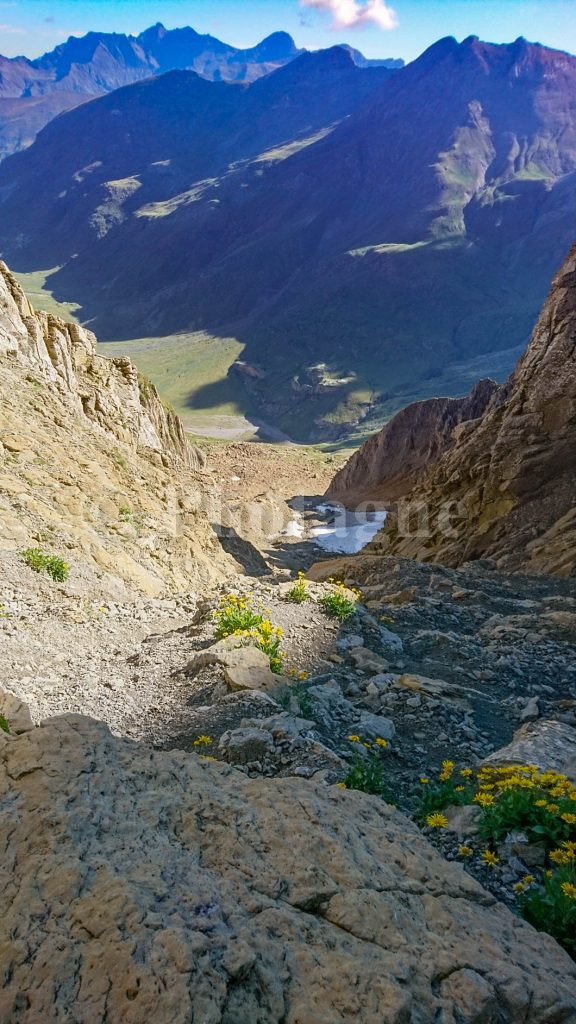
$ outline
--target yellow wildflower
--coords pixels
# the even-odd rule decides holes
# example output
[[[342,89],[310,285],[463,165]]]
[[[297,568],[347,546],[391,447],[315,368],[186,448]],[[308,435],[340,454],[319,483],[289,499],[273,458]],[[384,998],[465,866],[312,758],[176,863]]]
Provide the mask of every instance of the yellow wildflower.
[[[426,777],[420,777],[420,780],[419,780],[422,785],[428,785],[430,780]]]
[[[528,874],[523,877],[522,882],[527,886],[531,885],[535,882],[534,876]]]
[[[445,828],[448,824],[448,820],[446,816],[440,812],[436,812],[431,814],[427,816],[426,821],[427,825],[432,828],[436,828],[440,829]]]
[[[546,809],[549,813],[553,814],[557,814],[559,811],[559,806],[556,804],[552,803],[546,805]]]
[[[212,737],[205,735],[199,735],[194,741],[194,746],[208,745],[212,743]]]
[[[474,802],[479,804],[483,807],[487,807],[493,805],[495,801],[495,797],[491,794],[483,792],[478,792],[474,798]]]
[[[536,801],[535,802],[535,806],[540,808],[542,807],[546,807],[547,803],[547,799],[540,799]]]
[[[515,893],[519,894],[522,894],[525,890],[526,886],[521,881],[517,883],[516,883],[513,888]]]
[[[336,784],[337,786],[337,788],[343,789],[347,789],[347,786],[345,782],[340,782]]]
[[[459,856],[466,858],[471,856],[473,853],[473,849],[469,846],[465,844],[459,845],[458,852]]]
[[[570,856],[568,852],[561,849],[555,849],[550,854],[550,860],[557,864],[562,865],[568,863]]]
[[[569,824],[576,824],[576,814],[567,812],[560,814],[563,821]]]
[[[466,778],[470,778],[473,774],[473,773],[472,769],[468,768],[463,768],[465,769],[461,769],[459,773],[461,777]]]
[[[304,671],[299,673],[298,677],[300,681],[304,681],[308,679],[308,673]]]
[[[489,850],[485,850],[482,854],[482,859],[488,867],[493,868],[500,862],[500,858],[493,852]]]
[[[569,882],[565,882],[561,884],[561,889],[564,894],[571,900],[576,901],[576,885]]]
[[[458,792],[463,792],[465,791],[465,787],[463,786],[458,786],[456,787],[455,788],[455,792],[460,793]]]
[[[360,743],[361,741],[360,737],[355,734],[353,734],[348,736],[348,740],[353,743]]]
[[[388,746],[388,741],[382,737],[378,737],[375,741],[376,746],[380,747],[381,748],[387,748]]]

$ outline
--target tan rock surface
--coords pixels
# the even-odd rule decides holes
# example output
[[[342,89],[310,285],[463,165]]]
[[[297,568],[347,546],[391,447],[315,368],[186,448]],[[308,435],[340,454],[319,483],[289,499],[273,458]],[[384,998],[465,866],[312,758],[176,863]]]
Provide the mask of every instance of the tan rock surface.
[[[0,734],[0,792],[4,821],[0,878],[2,908],[0,1024],[54,1024],[61,1020],[115,1024],[191,1024],[335,1024],[353,1020],[361,1024],[496,1024],[572,1024],[576,1019],[576,966],[553,941],[513,916],[460,868],[444,861],[409,821],[377,799],[295,779],[251,780],[230,769],[179,752],[161,753],[112,737],[106,728],[82,717],[55,719],[17,738]]]
[[[139,375],[128,359],[107,359],[97,354],[91,333],[46,313],[35,313],[5,265],[0,267],[0,553],[35,545],[63,555],[69,563],[87,565],[93,573],[91,592],[109,590],[113,578],[151,596],[169,589],[185,589],[198,580],[223,578],[235,565],[223,552],[209,524],[205,510],[211,483],[203,472],[205,457],[188,445],[180,420],[162,405],[153,386]]]

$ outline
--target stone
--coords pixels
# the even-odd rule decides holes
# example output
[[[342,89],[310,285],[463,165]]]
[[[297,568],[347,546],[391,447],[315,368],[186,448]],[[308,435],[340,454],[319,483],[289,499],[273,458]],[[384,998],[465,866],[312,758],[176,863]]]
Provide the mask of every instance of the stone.
[[[481,814],[481,810],[478,806],[470,805],[457,806],[447,807],[443,812],[448,820],[447,830],[454,833],[461,838],[469,837],[477,834],[479,821]]]
[[[375,674],[381,674],[387,672],[389,667],[389,663],[374,652],[364,647],[354,647],[350,652],[350,658],[356,667],[363,670],[369,671]]]
[[[576,786],[576,729],[569,724],[550,719],[541,719],[536,722],[524,725],[516,732],[512,741],[509,745],[494,752],[486,758],[486,763],[499,765],[522,764],[534,765],[543,771],[553,770],[566,775]]]
[[[522,723],[526,723],[537,720],[540,716],[539,701],[538,696],[533,696],[526,704],[520,712],[520,720]]]
[[[0,735],[0,795],[5,819],[0,894],[2,909],[0,1022],[26,1024],[67,1020],[116,1024],[209,1024],[332,1024],[349,1019],[361,1024],[398,1024],[402,1021],[519,1024],[572,1023],[576,1004],[576,965],[551,938],[518,919],[458,866],[441,857],[411,821],[374,797],[299,778],[251,779],[232,768],[181,752],[153,750],[114,736],[88,718],[72,716],[46,721],[42,727],[13,738]]]
[[[271,732],[261,728],[247,726],[224,733],[220,738],[218,746],[219,750],[224,756],[226,760],[233,764],[245,764],[265,757],[275,748]]]
[[[22,702],[19,698],[12,694],[0,689],[0,715],[2,715],[8,724],[10,730],[10,734],[19,734],[28,731],[34,727],[28,706]]]
[[[361,711],[358,720],[356,728],[363,739],[375,739],[379,737],[383,739],[390,740],[394,738],[396,730],[393,722],[389,719],[382,716],[365,711]]]

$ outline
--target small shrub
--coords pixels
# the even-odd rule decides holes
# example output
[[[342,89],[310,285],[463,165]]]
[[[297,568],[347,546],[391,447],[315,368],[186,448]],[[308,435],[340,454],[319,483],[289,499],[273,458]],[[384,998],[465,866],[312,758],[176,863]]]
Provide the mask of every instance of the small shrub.
[[[133,517],[133,513],[132,509],[128,506],[121,506],[119,509],[119,518],[121,522],[127,523],[131,522]]]
[[[356,612],[358,602],[361,596],[360,592],[354,589],[345,587],[343,583],[337,583],[332,586],[331,591],[323,596],[319,602],[326,614],[330,617],[335,618],[342,622],[351,616]]]
[[[32,569],[37,572],[46,572],[55,582],[63,582],[69,577],[70,567],[60,556],[51,555],[37,548],[30,548],[22,552],[21,556],[26,564]]]
[[[216,624],[216,638],[222,639],[228,636],[237,636],[251,642],[269,657],[271,671],[281,675],[284,655],[281,650],[283,631],[281,627],[274,626],[269,618],[265,618],[261,608],[254,609],[249,597],[240,597],[230,594],[221,600],[219,608],[213,613]]]
[[[546,872],[539,885],[526,887],[527,891],[521,892],[518,898],[519,907],[523,915],[537,930],[549,933],[576,959],[576,862],[573,861],[558,870]],[[565,853],[570,851],[563,847]]]
[[[380,738],[374,742],[362,741],[358,735],[353,735],[348,738],[353,743],[363,750],[354,753],[351,766],[344,782],[346,788],[380,796],[388,802],[393,802],[392,794],[385,780],[385,771],[383,755],[388,745],[387,740]]]
[[[524,833],[530,843],[543,843],[549,866],[535,876],[527,875],[514,886],[520,911],[535,927],[554,936],[572,956],[576,956],[576,788],[565,775],[552,771],[542,771],[531,765],[494,766],[485,765],[476,771],[466,768],[456,772],[454,763],[446,760],[436,782],[420,779],[424,788],[417,816],[420,821],[441,829],[442,809],[452,804],[467,804],[477,806],[481,812],[478,824],[478,838],[488,846],[479,859],[490,869],[499,864],[497,849],[511,831]],[[460,847],[460,855],[467,858],[475,853],[472,847]]]
[[[248,630],[261,624],[264,619],[262,612],[254,609],[249,597],[240,597],[233,594],[229,594],[221,599],[219,607],[213,614],[216,625],[216,638],[221,639]]]
[[[0,713],[0,730],[8,734],[10,733],[10,729],[7,721],[5,717]]]
[[[299,570],[297,580],[289,591],[286,593],[285,598],[289,602],[298,604],[303,603],[309,599],[308,584],[304,577],[304,573]]]
[[[432,782],[426,777],[421,778],[422,791],[416,817],[419,822],[425,822],[430,816],[442,811],[449,806],[469,804],[473,801],[475,789],[469,780],[472,775],[471,770],[463,769],[463,773],[455,773],[455,763],[447,760],[443,762],[442,769],[436,782]]]
[[[112,460],[117,467],[122,468],[127,468],[127,460],[123,453],[117,450],[111,454]]]

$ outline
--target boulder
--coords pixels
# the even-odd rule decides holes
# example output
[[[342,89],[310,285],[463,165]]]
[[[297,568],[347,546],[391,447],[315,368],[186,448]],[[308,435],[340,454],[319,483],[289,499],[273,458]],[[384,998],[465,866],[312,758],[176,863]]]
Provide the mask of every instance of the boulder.
[[[576,785],[576,730],[573,726],[552,719],[542,719],[525,725],[516,732],[512,741],[509,745],[493,753],[486,759],[486,763],[499,765],[522,764],[534,765],[544,771],[552,770],[564,774]]]
[[[297,778],[251,780],[233,769],[184,752],[152,750],[118,737],[86,717],[57,718],[19,736],[0,735],[0,797],[4,822],[0,892],[2,910],[0,1024],[55,1024],[59,1021],[117,1024],[345,1024],[428,1024],[439,1020],[452,1024],[571,1024],[576,1018],[576,965],[552,938],[518,919],[458,866],[441,857],[412,822],[376,798]]]

